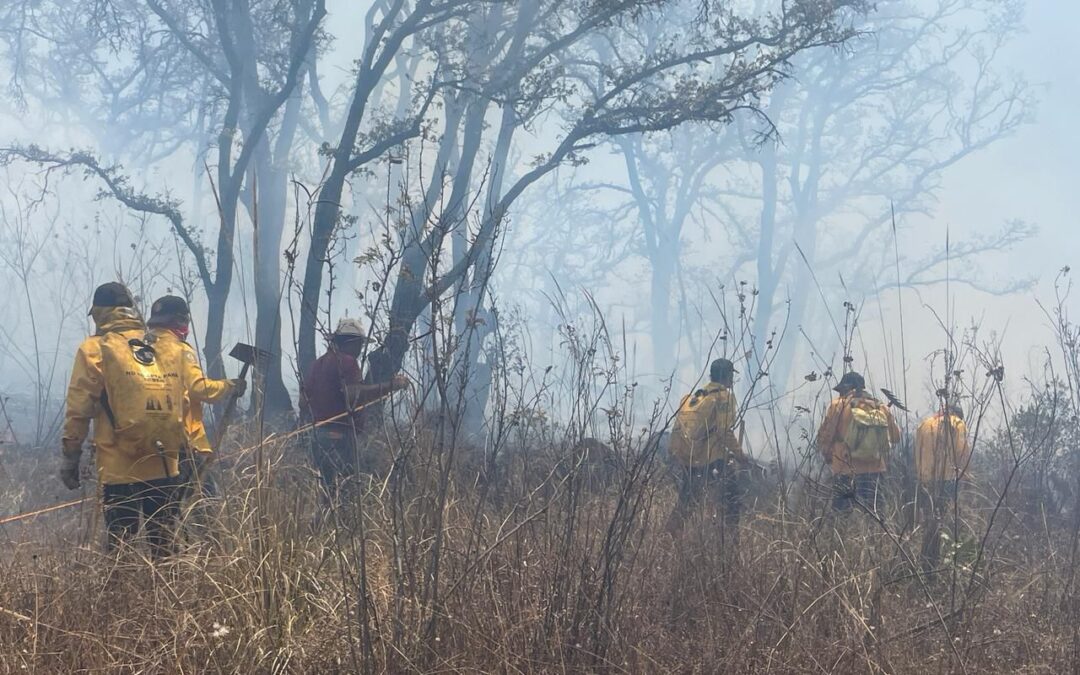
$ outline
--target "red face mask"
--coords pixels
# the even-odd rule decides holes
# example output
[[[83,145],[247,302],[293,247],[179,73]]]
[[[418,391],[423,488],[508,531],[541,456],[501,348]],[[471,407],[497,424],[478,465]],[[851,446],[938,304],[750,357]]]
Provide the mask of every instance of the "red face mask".
[[[189,333],[189,325],[182,325],[184,326],[172,327],[169,330],[174,333],[177,337],[183,341],[186,341]]]

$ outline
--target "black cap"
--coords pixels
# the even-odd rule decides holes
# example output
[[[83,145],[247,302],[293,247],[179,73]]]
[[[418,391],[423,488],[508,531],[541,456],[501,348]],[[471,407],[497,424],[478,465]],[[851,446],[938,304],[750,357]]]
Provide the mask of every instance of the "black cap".
[[[713,361],[710,368],[710,379],[715,382],[723,381],[731,378],[736,371],[733,362],[725,358],[721,358]]]
[[[862,374],[853,371],[845,373],[833,390],[842,394],[852,390],[856,390],[865,389],[865,381]]]
[[[187,323],[190,319],[190,310],[186,300],[177,296],[167,295],[158,299],[153,303],[148,324]]]
[[[952,415],[957,417],[961,419],[965,419],[964,411],[959,403],[949,403],[947,407],[947,411]]]
[[[99,286],[95,291],[93,297],[92,305],[96,307],[134,307],[134,301],[130,292],[123,284],[116,282],[109,282]]]

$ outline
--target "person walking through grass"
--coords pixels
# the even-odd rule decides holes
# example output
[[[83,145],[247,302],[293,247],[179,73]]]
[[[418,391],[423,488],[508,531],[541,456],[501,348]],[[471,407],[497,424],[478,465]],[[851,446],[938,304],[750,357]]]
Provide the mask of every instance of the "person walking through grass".
[[[302,419],[317,425],[313,447],[313,462],[319,474],[324,494],[332,500],[338,496],[340,484],[368,466],[370,458],[360,457],[358,440],[363,424],[362,416],[356,409],[394,391],[407,387],[410,381],[402,375],[396,375],[388,383],[364,384],[359,359],[369,341],[360,321],[352,318],[342,318],[330,339],[328,350],[312,364],[302,381],[300,408]]]
[[[733,363],[727,359],[716,359],[710,366],[710,382],[683,397],[676,415],[670,441],[670,454],[679,467],[679,490],[676,504],[668,520],[668,531],[680,531],[688,515],[694,507],[704,504],[711,508],[719,508],[722,533],[736,536],[741,510],[740,464],[747,459],[734,430],[737,420],[737,402],[732,390],[735,371]]]
[[[144,531],[153,558],[160,559],[173,552],[179,510],[176,498],[179,472],[178,461],[186,442],[183,414],[183,391],[177,362],[159,355],[126,286],[113,282],[97,287],[89,314],[95,323],[95,333],[84,340],[76,352],[66,397],[60,475],[63,484],[71,490],[80,488],[80,459],[91,425],[107,535],[107,549],[111,551],[133,540],[140,531]]]
[[[817,448],[831,470],[833,477],[833,509],[839,512],[848,512],[857,504],[873,513],[878,513],[881,505],[881,480],[886,470],[889,450],[900,440],[900,430],[888,406],[875,398],[868,392],[862,375],[853,371],[845,374],[834,388],[838,395],[828,406],[817,435]]]

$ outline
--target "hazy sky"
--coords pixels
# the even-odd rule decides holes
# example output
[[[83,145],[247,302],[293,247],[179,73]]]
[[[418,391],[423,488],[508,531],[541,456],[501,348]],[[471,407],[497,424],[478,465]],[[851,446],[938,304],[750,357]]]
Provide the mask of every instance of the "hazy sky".
[[[999,278],[1038,277],[1035,292],[999,298],[954,287],[956,303],[954,318],[960,326],[981,319],[988,331],[1004,331],[1004,355],[1012,373],[1024,373],[1038,365],[1044,347],[1052,338],[1036,300],[1053,303],[1053,279],[1062,266],[1080,263],[1075,257],[1080,240],[1075,223],[1080,206],[1076,157],[1080,157],[1080,137],[1073,131],[1080,98],[1080,76],[1075,65],[1080,62],[1080,44],[1074,29],[1080,19],[1080,3],[1057,0],[1029,0],[1025,21],[1028,31],[1009,45],[1001,62],[1024,74],[1036,88],[1039,102],[1036,120],[1009,139],[1001,141],[954,166],[944,176],[939,205],[932,219],[910,218],[905,223],[919,242],[943,241],[946,223],[960,236],[975,231],[995,231],[1008,219],[1020,218],[1040,227],[1038,236],[1009,255],[987,257],[983,263],[989,276]],[[942,333],[925,303],[940,313],[945,307],[945,288],[936,287],[904,295],[908,353],[913,385],[920,386],[926,371],[918,364],[927,353],[941,344]],[[882,345],[881,329],[890,334],[897,329],[893,294],[886,294],[879,313],[877,306],[867,309],[886,318],[868,320],[865,328],[867,345]],[[343,36],[358,21],[356,6],[343,1],[331,3],[331,31]],[[345,65],[356,56],[357,43],[339,40],[342,68],[324,70],[328,94],[338,82],[347,82]],[[0,117],[0,137],[24,134],[33,121]],[[80,144],[80,138],[53,133],[41,141],[59,148]],[[1080,290],[1069,304],[1080,317]],[[94,193],[92,188],[76,191],[85,197]],[[74,209],[84,215],[87,209]]]
[[[1036,121],[1015,134],[955,167],[946,174],[934,226],[941,229],[947,223],[961,231],[992,230],[1008,219],[1019,218],[1039,226],[1038,237],[1019,246],[1013,254],[986,260],[994,276],[1038,277],[1035,293],[999,298],[957,290],[957,322],[966,323],[969,317],[984,317],[986,327],[1005,330],[1005,359],[1038,362],[1050,334],[1043,328],[1047,321],[1035,302],[1053,303],[1053,283],[1059,269],[1066,265],[1077,266],[1080,238],[1077,227],[1080,210],[1080,166],[1080,137],[1075,129],[1080,94],[1080,45],[1074,29],[1080,19],[1080,3],[1057,0],[1034,0],[1029,2],[1026,18],[1028,31],[1008,47],[1005,63],[1022,72],[1038,91],[1039,103]],[[923,294],[923,299],[939,308],[944,305],[944,287]],[[1069,303],[1075,314],[1080,315],[1080,288]]]

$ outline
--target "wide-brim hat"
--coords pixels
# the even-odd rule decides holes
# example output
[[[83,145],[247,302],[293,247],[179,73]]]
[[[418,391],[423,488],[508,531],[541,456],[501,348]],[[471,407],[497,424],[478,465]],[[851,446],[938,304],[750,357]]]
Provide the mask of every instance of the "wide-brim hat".
[[[345,340],[352,340],[369,341],[366,332],[360,320],[346,317],[340,320],[333,334],[333,338],[339,338]]]

